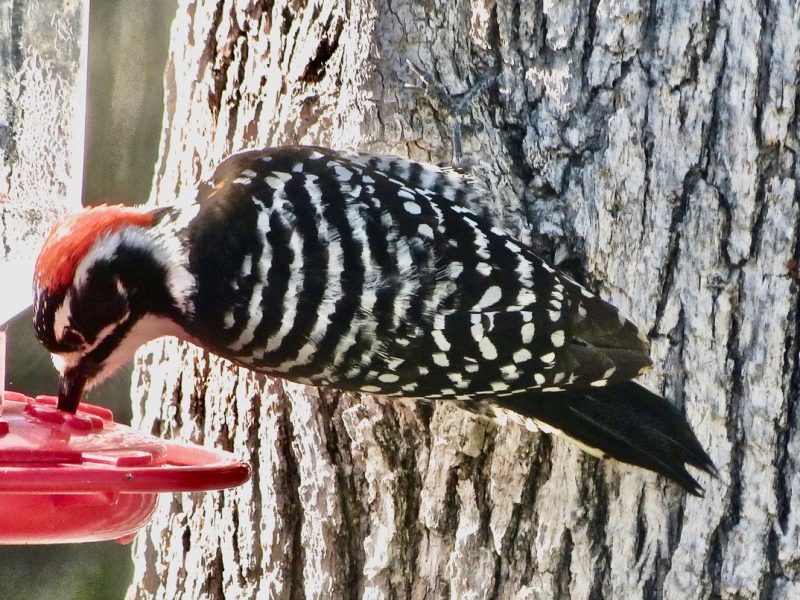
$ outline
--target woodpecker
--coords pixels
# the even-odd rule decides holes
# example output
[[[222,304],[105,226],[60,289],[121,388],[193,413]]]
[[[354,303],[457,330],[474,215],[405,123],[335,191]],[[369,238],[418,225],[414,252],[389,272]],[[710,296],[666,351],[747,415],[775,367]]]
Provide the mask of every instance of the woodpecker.
[[[511,417],[525,425],[564,435],[590,453],[644,467],[669,477],[695,495],[703,491],[685,465],[713,474],[715,468],[682,414],[665,399],[632,381],[651,366],[648,339],[619,311],[534,254],[529,248],[469,209],[489,193],[470,179],[447,170],[401,158],[335,151],[319,147],[291,146],[245,151],[229,156],[181,202],[158,208],[95,207],[67,216],[54,226],[37,260],[34,282],[34,323],[37,336],[50,352],[60,373],[59,408],[74,413],[84,392],[130,359],[140,344],[168,334],[198,345],[243,367],[300,383],[384,396],[455,402],[467,410],[498,419]]]

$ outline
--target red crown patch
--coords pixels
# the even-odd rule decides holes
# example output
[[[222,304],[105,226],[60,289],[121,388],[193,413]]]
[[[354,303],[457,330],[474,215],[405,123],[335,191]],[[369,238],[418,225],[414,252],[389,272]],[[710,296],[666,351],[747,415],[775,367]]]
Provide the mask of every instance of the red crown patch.
[[[71,283],[80,262],[99,238],[114,232],[125,226],[131,225],[145,227],[152,225],[153,221],[152,213],[119,205],[104,205],[85,209],[80,212],[66,215],[56,223],[48,236],[36,262],[35,273],[35,285],[39,290],[59,291]]]

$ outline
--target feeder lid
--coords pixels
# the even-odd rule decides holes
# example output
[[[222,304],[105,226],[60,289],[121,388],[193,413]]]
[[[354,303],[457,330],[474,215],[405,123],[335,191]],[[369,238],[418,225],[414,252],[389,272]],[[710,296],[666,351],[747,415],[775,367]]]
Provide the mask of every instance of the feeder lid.
[[[155,507],[157,492],[216,490],[240,485],[249,479],[250,467],[229,453],[184,442],[163,440],[114,422],[111,410],[82,403],[74,415],[58,411],[56,398],[48,396],[33,398],[14,392],[5,392],[0,417],[0,543],[54,543],[128,538],[149,520]]]

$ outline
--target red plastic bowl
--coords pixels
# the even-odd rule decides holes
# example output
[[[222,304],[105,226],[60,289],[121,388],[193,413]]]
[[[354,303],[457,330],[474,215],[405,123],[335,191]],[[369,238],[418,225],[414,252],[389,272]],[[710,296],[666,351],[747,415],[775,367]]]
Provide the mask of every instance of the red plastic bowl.
[[[114,422],[110,410],[82,403],[75,415],[57,411],[55,397],[41,396],[34,399],[14,392],[6,392],[0,423],[0,544],[24,544],[57,543],[128,539],[149,520],[154,510],[158,492],[215,490],[239,486],[251,476],[249,466],[229,453],[184,442],[162,440]]]

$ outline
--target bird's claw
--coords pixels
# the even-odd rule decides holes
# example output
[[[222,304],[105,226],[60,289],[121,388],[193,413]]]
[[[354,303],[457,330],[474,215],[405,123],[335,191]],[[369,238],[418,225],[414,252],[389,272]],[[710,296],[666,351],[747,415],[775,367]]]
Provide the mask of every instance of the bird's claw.
[[[464,160],[462,146],[463,115],[467,113],[472,103],[479,94],[495,81],[497,74],[493,68],[483,72],[475,83],[463,93],[457,94],[450,94],[444,87],[432,74],[408,60],[407,64],[414,74],[420,81],[420,85],[406,83],[404,88],[423,93],[428,98],[436,111],[445,113],[453,118],[453,168],[458,169],[464,168]]]

